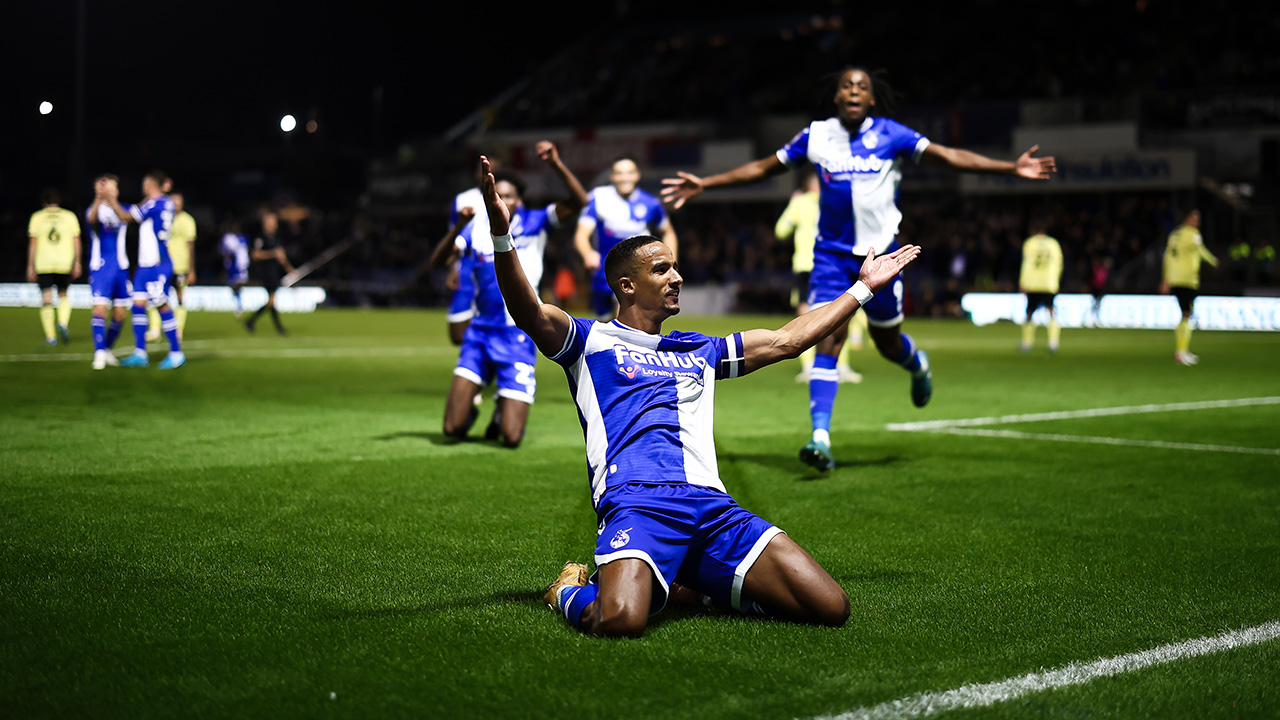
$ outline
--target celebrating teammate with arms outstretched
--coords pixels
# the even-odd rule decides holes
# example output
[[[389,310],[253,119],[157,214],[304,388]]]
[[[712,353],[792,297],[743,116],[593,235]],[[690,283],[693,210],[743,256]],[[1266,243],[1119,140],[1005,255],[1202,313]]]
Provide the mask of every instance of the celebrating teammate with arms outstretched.
[[[819,224],[808,301],[814,309],[839,297],[857,276],[871,249],[880,254],[895,248],[902,215],[897,206],[902,160],[906,158],[965,172],[1004,174],[1031,179],[1046,179],[1055,169],[1054,159],[1033,157],[1039,146],[1029,149],[1013,162],[995,160],[966,150],[943,146],[888,118],[871,114],[876,110],[892,111],[893,90],[878,76],[858,67],[840,73],[833,98],[838,116],[811,124],[773,155],[704,179],[685,172],[664,180],[663,198],[678,208],[704,190],[755,183],[805,163],[812,163],[821,179]],[[903,290],[901,278],[893,278],[888,290],[865,307],[870,334],[881,355],[911,372],[913,404],[923,408],[933,393],[928,358],[900,328],[903,318]],[[844,324],[819,344],[810,379],[812,439],[800,452],[801,460],[825,472],[835,467],[828,434],[837,387],[836,358],[848,332]]]
[[[576,628],[598,635],[637,636],[643,633],[650,615],[663,607],[676,582],[714,603],[785,620],[839,626],[849,617],[849,599],[837,582],[807,553],[779,529],[737,505],[719,479],[713,435],[714,381],[738,377],[781,360],[795,357],[833,331],[919,254],[919,247],[906,246],[880,258],[870,249],[856,282],[834,301],[795,319],[779,330],[751,330],[720,338],[680,331],[660,335],[663,321],[679,312],[680,278],[671,249],[654,236],[634,236],[616,244],[603,261],[607,279],[620,305],[616,321],[574,319],[555,306],[540,303],[525,275],[508,228],[513,212],[500,198],[484,157],[483,189],[493,238],[496,277],[510,315],[543,354],[564,367],[584,431],[593,501],[600,524],[594,559],[599,572],[589,579],[586,566],[569,562],[547,592],[546,601]]]

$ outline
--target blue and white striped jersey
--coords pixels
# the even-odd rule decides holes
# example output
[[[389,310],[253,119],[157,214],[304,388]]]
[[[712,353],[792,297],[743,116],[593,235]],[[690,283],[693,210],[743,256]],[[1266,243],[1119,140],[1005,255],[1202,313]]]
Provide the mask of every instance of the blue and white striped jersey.
[[[744,368],[741,333],[724,338],[678,331],[665,335],[651,335],[619,323],[573,318],[563,349],[550,358],[564,367],[584,431],[588,472],[595,506],[608,488],[627,483],[685,483],[725,490],[719,475],[713,435],[714,380],[741,376]]]
[[[171,263],[167,248],[167,243],[175,214],[174,202],[166,195],[161,195],[155,198],[150,198],[137,205],[131,205],[126,208],[139,224],[139,239],[138,262],[139,269],[153,267]]]
[[[480,327],[506,327],[516,325],[507,310],[499,288],[493,262],[495,252],[487,223],[482,232],[477,231],[478,224],[474,221],[466,226],[459,237],[463,247],[464,261],[469,259],[476,292],[475,303],[476,311],[471,324]],[[544,209],[534,210],[521,206],[510,218],[510,232],[523,270],[536,295],[543,271],[543,258],[548,239],[548,228],[559,227],[554,204]],[[465,261],[461,267],[468,267]]]
[[[104,269],[129,269],[129,264],[125,247],[127,227],[116,214],[112,208],[104,203],[100,203],[98,209],[98,219],[96,223],[88,222],[88,217],[93,208],[89,207],[85,214],[91,240],[90,261],[89,269],[93,273]]]
[[[475,187],[456,195],[450,209],[450,217],[449,222],[451,226],[457,222],[460,208],[471,207],[476,212],[470,222],[477,228],[476,232],[483,234],[488,233],[488,217],[483,195],[479,187]]]
[[[804,162],[812,163],[821,181],[819,227],[814,250],[864,256],[871,247],[881,254],[894,243],[902,216],[897,204],[901,179],[901,162],[906,156],[917,162],[930,141],[913,130],[887,118],[867,117],[853,136],[836,118],[813,122],[776,153],[778,160],[792,168]]]
[[[596,232],[596,248],[603,258],[619,241],[636,235],[655,234],[670,221],[661,200],[637,187],[628,197],[623,198],[612,184],[594,188],[589,192],[589,202],[579,216],[579,225],[594,228]],[[596,275],[604,278],[603,261]]]

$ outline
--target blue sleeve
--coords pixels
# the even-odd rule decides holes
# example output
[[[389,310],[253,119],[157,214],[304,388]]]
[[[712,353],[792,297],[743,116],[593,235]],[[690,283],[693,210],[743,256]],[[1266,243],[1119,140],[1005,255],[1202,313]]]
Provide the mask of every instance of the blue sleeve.
[[[586,319],[574,318],[570,316],[571,323],[562,350],[549,358],[564,367],[571,367],[582,355],[585,349],[585,343],[591,328],[595,321]]]
[[[886,120],[885,128],[889,133],[896,156],[908,157],[915,161],[919,161],[919,155],[928,144],[928,140],[918,132],[892,120]]]
[[[458,202],[456,196],[450,206],[449,217],[449,226],[451,227],[457,223],[458,217]]]
[[[744,373],[745,363],[742,335],[741,333],[735,333],[729,336],[713,338],[720,353],[716,368],[716,380],[741,377]]]
[[[650,218],[649,223],[653,228],[661,227],[664,222],[667,218],[667,213],[661,201],[655,198],[651,204]]]
[[[810,135],[810,128],[806,127],[776,153],[778,160],[789,167],[796,167],[808,162],[807,152]]]

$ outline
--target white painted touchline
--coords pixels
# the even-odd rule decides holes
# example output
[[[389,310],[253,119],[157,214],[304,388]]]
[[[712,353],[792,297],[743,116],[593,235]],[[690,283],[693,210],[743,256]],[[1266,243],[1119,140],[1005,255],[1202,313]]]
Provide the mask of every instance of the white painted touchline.
[[[1137,440],[1121,438],[1094,436],[1082,436],[1047,433],[1033,433],[1005,430],[950,428],[938,428],[935,432],[948,434],[1019,439],[1027,439],[1082,443],[1187,450],[1227,452],[1246,454],[1280,455],[1280,449],[1262,448],[1162,441]]]
[[[886,424],[886,429],[894,431],[924,431],[948,428],[1068,419],[1150,413],[1280,404],[1280,397],[1243,398],[1243,399],[1144,405],[1087,409],[1083,410],[997,416],[961,419],[924,421]]]
[[[1018,698],[1032,693],[1086,683],[1096,678],[1113,676],[1179,660],[1261,643],[1280,637],[1280,621],[1272,621],[1258,626],[1161,646],[1150,650],[1096,660],[1088,663],[1072,663],[1060,668],[990,683],[968,685],[943,692],[921,694],[832,716],[823,716],[815,720],[911,720],[957,709],[984,707]]]

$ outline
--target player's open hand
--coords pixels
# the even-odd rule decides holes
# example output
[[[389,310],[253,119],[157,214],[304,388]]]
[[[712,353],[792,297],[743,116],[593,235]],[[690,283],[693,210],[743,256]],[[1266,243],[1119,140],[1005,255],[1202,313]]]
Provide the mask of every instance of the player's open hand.
[[[661,191],[661,195],[664,202],[673,204],[673,209],[679,209],[689,200],[704,191],[703,181],[700,177],[679,170],[677,178],[664,178],[661,183],[665,186]]]
[[[589,271],[595,271],[600,267],[601,261],[601,256],[599,252],[593,249],[586,252],[583,256],[584,267]]]
[[[1034,145],[1020,156],[1016,162],[1016,174],[1020,177],[1031,179],[1048,179],[1052,173],[1056,172],[1056,165],[1054,156],[1039,158],[1033,156],[1039,149],[1039,145]]]
[[[869,287],[873,293],[877,293],[901,272],[903,268],[918,257],[921,251],[920,246],[906,245],[887,255],[881,256],[876,255],[874,249],[869,250],[860,270],[859,279]]]
[[[508,234],[510,229],[510,210],[497,194],[495,180],[489,159],[482,154],[480,158],[481,168],[481,191],[484,199],[489,220],[491,235],[500,236]]]
[[[550,164],[558,164],[560,160],[557,147],[551,141],[539,141],[535,146],[535,150],[541,160]]]

